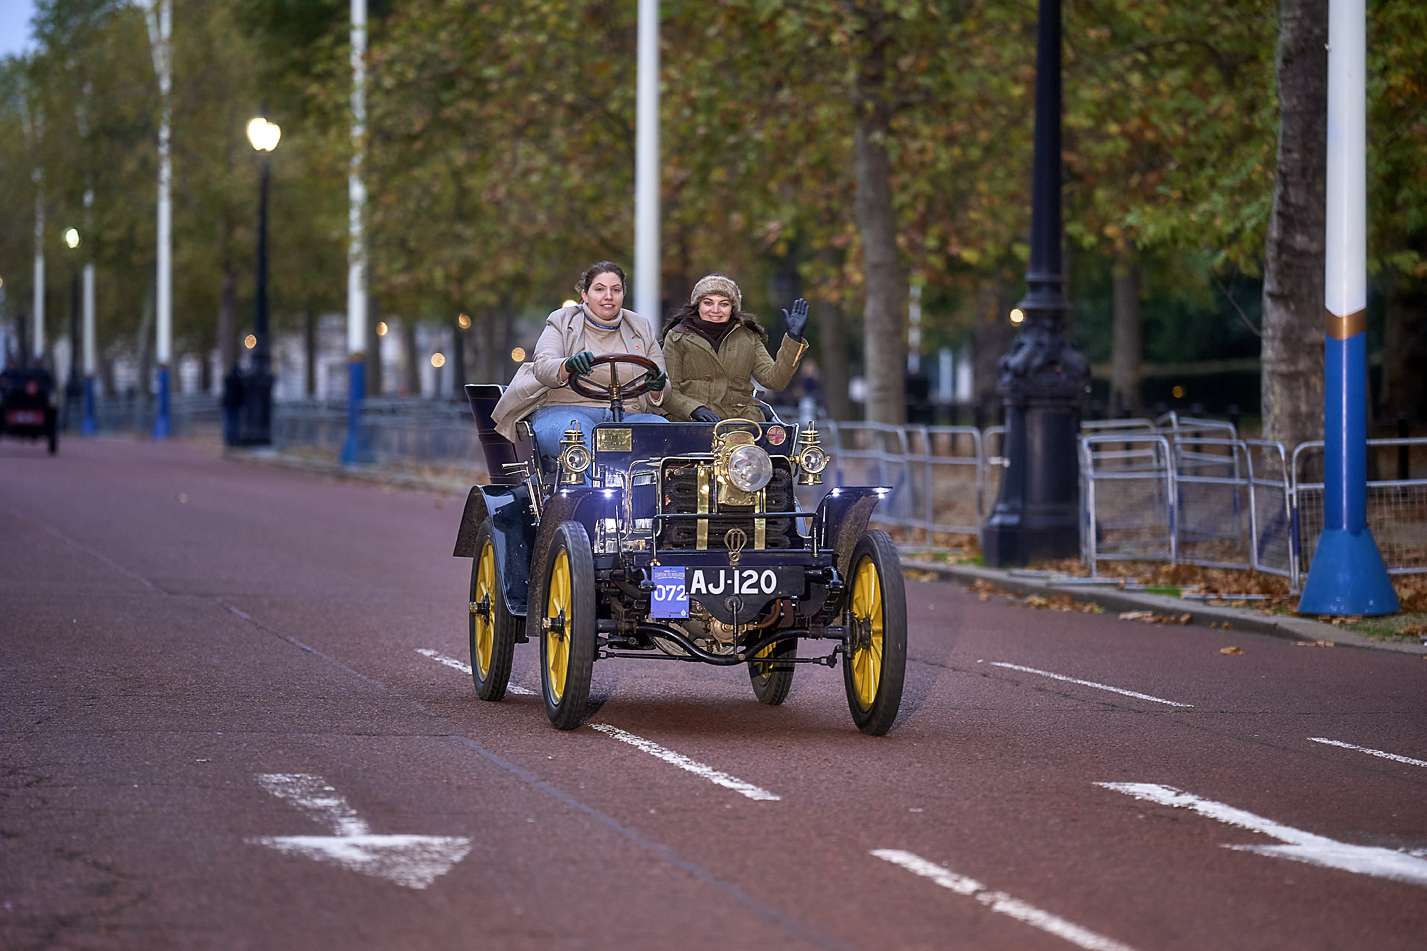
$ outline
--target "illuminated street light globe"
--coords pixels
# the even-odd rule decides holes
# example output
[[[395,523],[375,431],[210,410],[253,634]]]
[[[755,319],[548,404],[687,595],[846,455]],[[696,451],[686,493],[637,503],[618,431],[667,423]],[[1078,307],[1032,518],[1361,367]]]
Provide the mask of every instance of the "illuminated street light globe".
[[[440,351],[433,353],[430,359],[431,366],[438,369],[444,366],[446,361],[446,356]]]
[[[275,123],[271,122],[264,117],[259,116],[249,121],[246,128],[247,136],[253,148],[261,152],[272,152],[277,146],[281,137],[281,128]]]
[[[63,233],[63,238],[64,242],[68,248],[73,249],[77,248],[80,243],[80,235],[77,229],[72,227],[66,229]]]

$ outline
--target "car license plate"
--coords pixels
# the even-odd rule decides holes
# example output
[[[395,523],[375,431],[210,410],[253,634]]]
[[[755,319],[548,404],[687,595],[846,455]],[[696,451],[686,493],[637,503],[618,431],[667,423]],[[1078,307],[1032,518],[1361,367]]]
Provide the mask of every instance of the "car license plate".
[[[651,599],[651,616],[657,618],[687,618],[689,614],[689,602],[685,578],[685,568],[678,566],[654,566],[653,571],[654,590]]]
[[[7,415],[7,421],[9,425],[39,425],[43,423],[43,413],[40,411],[12,410]]]
[[[803,568],[739,567],[688,567],[685,589],[688,597],[699,598],[736,596],[755,599],[799,595],[804,593]]]

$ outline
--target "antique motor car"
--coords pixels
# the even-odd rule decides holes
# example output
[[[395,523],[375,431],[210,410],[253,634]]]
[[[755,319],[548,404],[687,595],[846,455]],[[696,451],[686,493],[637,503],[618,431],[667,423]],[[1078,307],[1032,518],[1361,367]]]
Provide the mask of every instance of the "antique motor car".
[[[746,666],[756,698],[767,705],[783,703],[799,665],[843,665],[845,692],[853,720],[864,733],[882,735],[892,727],[900,706],[906,659],[906,592],[898,554],[885,532],[867,529],[870,516],[887,489],[831,488],[813,511],[799,511],[794,486],[819,484],[829,460],[814,426],[789,426],[765,408],[768,422],[729,418],[717,423],[625,423],[622,401],[644,392],[644,379],[620,389],[573,375],[568,385],[587,399],[609,400],[613,421],[594,426],[590,446],[572,421],[556,459],[540,460],[527,420],[518,424],[515,444],[495,432],[490,415],[504,388],[484,383],[465,386],[493,484],[472,486],[462,516],[453,555],[473,558],[468,609],[472,676],[479,698],[499,701],[506,691],[516,643],[538,642],[544,706],[553,726],[571,730],[584,720],[594,662],[617,657]],[[656,367],[637,355],[605,355],[594,362]]]
[[[51,375],[44,369],[6,369],[0,376],[0,436],[23,438],[32,441],[42,438],[46,439],[49,453],[56,454],[58,445],[56,396]]]

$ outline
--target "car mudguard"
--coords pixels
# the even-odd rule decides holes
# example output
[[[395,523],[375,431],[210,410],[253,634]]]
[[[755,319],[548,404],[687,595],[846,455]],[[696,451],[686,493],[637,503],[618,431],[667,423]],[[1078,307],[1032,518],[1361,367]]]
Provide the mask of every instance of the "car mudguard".
[[[847,579],[853,549],[866,530],[870,517],[886,490],[874,487],[831,488],[819,504],[813,528],[823,549],[831,548],[836,554],[836,566],[840,576]]]
[[[515,616],[526,616],[531,566],[531,555],[536,535],[527,486],[521,484],[514,486],[473,486],[468,494],[453,552],[454,557],[475,557],[475,539],[482,522],[489,518],[491,522],[497,574],[501,579],[507,610]]]
[[[542,634],[539,623],[545,598],[544,585],[544,567],[550,544],[560,524],[570,520],[579,521],[586,529],[592,542],[596,539],[595,521],[608,517],[618,517],[622,505],[623,491],[619,489],[576,486],[562,488],[552,494],[544,503],[539,530],[535,532],[532,555],[530,559],[529,603],[532,607],[528,614],[526,631],[529,638],[536,642]]]

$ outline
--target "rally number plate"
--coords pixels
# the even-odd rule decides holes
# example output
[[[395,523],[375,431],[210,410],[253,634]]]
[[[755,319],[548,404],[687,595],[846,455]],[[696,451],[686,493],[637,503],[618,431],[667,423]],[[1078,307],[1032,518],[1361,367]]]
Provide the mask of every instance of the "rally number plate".
[[[42,425],[44,421],[44,416],[43,411],[19,410],[12,410],[7,415],[7,421],[9,425]]]

